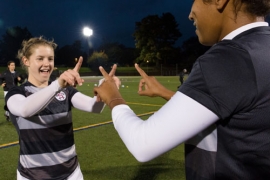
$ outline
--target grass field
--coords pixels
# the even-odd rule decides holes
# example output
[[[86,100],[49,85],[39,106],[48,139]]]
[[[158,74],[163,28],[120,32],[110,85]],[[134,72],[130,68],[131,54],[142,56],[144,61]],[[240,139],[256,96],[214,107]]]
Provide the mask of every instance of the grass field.
[[[128,151],[115,130],[111,120],[111,112],[107,106],[101,114],[91,114],[73,109],[73,119],[75,134],[76,149],[83,174],[85,180],[160,180],[171,180],[175,179],[180,180],[185,179],[183,148],[183,144],[167,153],[147,163],[138,163],[135,159]],[[12,123],[5,120],[3,106],[4,102],[2,88],[0,94],[0,175],[1,180],[16,180],[16,170],[18,158],[19,148],[17,144],[18,136]],[[165,102],[162,98],[152,98],[139,96],[137,93],[140,77],[119,77],[125,87],[120,87],[120,91],[129,106],[133,109],[135,113],[143,119],[147,119],[149,115],[158,110]],[[77,89],[82,93],[93,96],[93,88],[98,82],[99,77],[84,77],[85,83]],[[156,77],[162,84],[172,90],[176,91],[179,81],[177,76],[169,77]]]

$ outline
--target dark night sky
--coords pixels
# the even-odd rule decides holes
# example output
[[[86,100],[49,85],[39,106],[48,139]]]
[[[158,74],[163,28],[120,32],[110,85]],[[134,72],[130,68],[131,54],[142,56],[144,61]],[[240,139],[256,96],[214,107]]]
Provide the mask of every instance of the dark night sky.
[[[49,39],[53,38],[57,44],[61,47],[65,45],[70,45],[76,40],[80,40],[86,44],[86,37],[83,36],[82,32],[83,26],[88,26],[93,29],[93,36],[90,37],[93,44],[93,48],[97,48],[99,44],[104,38],[111,42],[118,42],[123,44],[128,47],[134,47],[134,40],[132,36],[135,29],[135,22],[141,21],[141,19],[149,15],[157,15],[161,16],[164,13],[169,12],[174,15],[179,26],[179,30],[183,35],[176,44],[180,46],[186,39],[192,36],[195,36],[195,29],[192,22],[188,20],[188,15],[192,4],[192,0],[138,0],[134,1],[126,0],[1,0],[0,5],[0,36],[3,35],[8,27],[20,26],[21,28],[27,27],[34,37],[42,35]]]

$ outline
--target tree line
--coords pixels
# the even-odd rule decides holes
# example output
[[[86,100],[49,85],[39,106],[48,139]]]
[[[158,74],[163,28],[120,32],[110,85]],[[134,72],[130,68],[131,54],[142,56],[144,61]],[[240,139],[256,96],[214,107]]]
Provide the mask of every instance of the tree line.
[[[147,66],[158,67],[161,65],[164,67],[168,67],[178,65],[180,70],[182,68],[191,69],[193,64],[197,58],[210,48],[208,47],[202,46],[196,37],[192,37],[183,43],[181,47],[175,47],[175,43],[182,35],[177,26],[179,26],[174,17],[171,13],[164,13],[160,16],[156,15],[150,15],[135,23],[135,29],[133,35],[135,48],[130,48],[117,42],[104,42],[97,48],[88,52],[83,51],[82,41],[77,40],[72,44],[59,47],[55,50],[55,66],[61,66],[72,67],[76,62],[76,58],[82,55],[85,60],[83,65],[88,67],[95,71],[98,66],[110,67],[111,65],[116,63],[120,66],[133,66],[135,62],[145,66],[147,63]],[[33,37],[30,31],[25,26],[24,28],[17,26],[16,27],[8,28],[0,41],[0,66],[6,66],[6,64],[9,60],[13,60],[18,64],[20,63],[16,56],[18,50],[21,46],[22,41]]]

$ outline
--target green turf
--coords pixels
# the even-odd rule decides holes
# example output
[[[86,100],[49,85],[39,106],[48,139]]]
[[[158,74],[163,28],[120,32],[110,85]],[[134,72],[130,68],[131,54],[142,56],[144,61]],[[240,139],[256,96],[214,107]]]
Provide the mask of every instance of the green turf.
[[[158,180],[185,179],[184,165],[183,146],[181,145],[167,153],[147,163],[138,163],[135,159],[129,152],[119,137],[112,124],[110,111],[107,106],[101,114],[92,114],[73,109],[73,118],[75,133],[75,137],[76,149],[83,174],[85,180],[105,180],[109,179],[116,180]],[[16,171],[19,149],[18,145],[9,146],[6,144],[18,141],[15,129],[11,122],[6,122],[4,115],[0,120],[0,148],[0,167],[1,179],[11,180],[16,179]],[[143,115],[146,113],[151,113],[158,110],[166,101],[161,98],[152,98],[140,96],[137,93],[140,77],[120,77],[123,87],[119,88],[121,93],[134,112],[143,119],[147,119],[149,115]],[[98,82],[99,77],[84,77],[85,83],[77,89],[82,93],[93,96],[93,88]],[[162,84],[172,90],[176,90],[179,83],[178,76],[172,77],[156,77]],[[3,107],[4,101],[2,88],[0,94],[0,106]],[[1,107],[0,110],[0,115],[5,113]],[[108,124],[96,126],[104,122],[108,122]],[[87,128],[89,125],[93,125],[93,127]],[[81,128],[84,130],[75,130]]]

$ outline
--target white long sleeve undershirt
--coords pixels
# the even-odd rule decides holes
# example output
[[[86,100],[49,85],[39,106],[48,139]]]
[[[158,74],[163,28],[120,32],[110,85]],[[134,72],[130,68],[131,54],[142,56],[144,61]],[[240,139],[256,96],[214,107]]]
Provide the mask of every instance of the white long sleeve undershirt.
[[[136,114],[126,105],[119,105],[113,108],[112,113],[112,117],[115,128],[118,131],[119,135],[129,150],[138,161],[145,162],[150,160],[166,152],[189,139],[219,119],[217,115],[199,103],[180,92],[177,92],[164,106],[145,121],[136,116]]]
[[[51,101],[54,97],[61,89],[60,84],[59,86],[58,80],[54,81],[50,84],[50,85],[35,93],[27,97],[24,96],[20,94],[16,94],[12,96],[8,99],[7,104],[8,107],[10,112],[16,116],[26,117],[30,117],[34,115],[44,109]],[[71,100],[72,103],[75,108],[85,111],[90,112],[99,113],[103,110],[104,106],[104,103],[100,102],[96,102],[96,97],[92,98],[83,94],[79,92],[78,92],[76,93],[75,93]],[[34,101],[34,106],[33,104]]]

